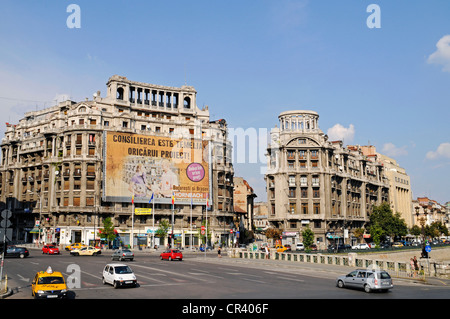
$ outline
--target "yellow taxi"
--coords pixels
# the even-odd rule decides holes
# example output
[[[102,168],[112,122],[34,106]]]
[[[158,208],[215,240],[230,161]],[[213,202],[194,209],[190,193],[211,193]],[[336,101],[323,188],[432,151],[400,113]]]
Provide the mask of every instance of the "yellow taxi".
[[[74,249],[79,249],[83,247],[87,247],[87,246],[81,243],[75,243],[71,244],[65,247],[65,250],[70,251],[72,251]]]
[[[53,271],[51,267],[48,267],[46,271],[41,271],[36,274],[32,282],[32,295],[36,298],[48,298],[46,299],[55,298],[67,298],[67,288],[65,280],[61,272]]]
[[[284,252],[289,249],[283,245],[276,245],[275,248],[277,251],[278,252]]]

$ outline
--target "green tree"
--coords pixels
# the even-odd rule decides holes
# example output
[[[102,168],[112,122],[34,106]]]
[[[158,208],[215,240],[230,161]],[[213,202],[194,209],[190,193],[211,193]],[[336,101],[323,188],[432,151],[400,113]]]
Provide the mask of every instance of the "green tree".
[[[393,213],[388,203],[384,201],[381,205],[373,207],[373,211],[370,215],[370,219],[369,223],[368,230],[371,235],[377,234],[380,239],[385,239],[388,235],[392,238],[399,236],[404,236],[408,233],[408,229],[405,222],[401,217],[400,213]]]
[[[371,231],[371,235],[372,239],[376,246],[376,248],[379,248],[380,246],[381,241],[383,237],[383,231],[381,227],[377,224],[376,224],[372,226]]]
[[[307,226],[302,232],[303,243],[305,248],[306,253],[311,251],[311,247],[314,243],[314,232]]]
[[[98,231],[98,237],[103,238],[104,238],[107,240],[108,244],[116,238],[116,232],[111,218],[109,217],[108,217],[103,220],[103,228],[100,228]]]
[[[171,227],[169,220],[165,219],[161,219],[163,220],[160,220],[159,227],[156,231],[155,234],[159,237],[164,239],[167,235],[170,227]]]

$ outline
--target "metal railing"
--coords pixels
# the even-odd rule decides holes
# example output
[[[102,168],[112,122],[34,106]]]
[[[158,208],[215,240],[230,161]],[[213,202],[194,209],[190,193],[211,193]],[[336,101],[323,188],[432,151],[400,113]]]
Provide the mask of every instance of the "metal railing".
[[[429,265],[424,262],[419,263],[421,269],[417,270],[411,268],[410,262],[380,260],[358,256],[356,253],[350,253],[347,255],[335,255],[315,253],[283,253],[275,252],[269,254],[269,259],[291,262],[308,263],[329,265],[344,266],[359,268],[375,268],[387,271],[392,277],[399,278],[412,278],[425,281],[427,276],[432,276]],[[255,251],[245,251],[239,250],[230,255],[232,257],[250,259],[267,259],[267,256],[265,252]]]

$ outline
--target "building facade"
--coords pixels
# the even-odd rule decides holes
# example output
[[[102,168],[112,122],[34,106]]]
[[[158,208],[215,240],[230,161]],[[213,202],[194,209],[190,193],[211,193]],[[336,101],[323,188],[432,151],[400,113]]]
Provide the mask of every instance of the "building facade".
[[[153,245],[154,234],[162,219],[168,219],[173,225],[173,235],[176,245],[184,246],[199,245],[199,229],[207,217],[212,244],[217,241],[226,242],[230,240],[229,231],[223,230],[233,224],[233,167],[231,161],[231,144],[228,140],[226,120],[211,120],[208,107],[198,108],[196,102],[196,91],[192,86],[171,87],[131,81],[124,77],[115,75],[108,80],[106,97],[101,97],[99,90],[92,99],[79,102],[66,101],[42,110],[27,112],[17,125],[8,124],[1,145],[2,155],[0,169],[0,204],[13,212],[14,232],[12,242],[30,242],[39,238],[43,242],[54,242],[64,245],[75,242],[88,243],[99,238],[97,230],[103,226],[103,220],[110,216],[123,244]],[[209,209],[204,202],[186,203],[174,206],[161,201],[153,206],[148,202],[130,201],[112,201],[105,196],[105,135],[109,132],[117,132],[130,135],[135,134],[172,139],[181,138],[193,141],[206,141],[209,146]],[[152,215],[136,215],[133,209],[155,207]],[[147,171],[148,176],[156,171]],[[160,245],[167,243],[161,239]]]
[[[302,242],[301,233],[307,226],[313,231],[319,248],[326,248],[327,245],[341,243],[353,244],[359,240],[354,234],[354,230],[363,227],[369,220],[369,215],[374,205],[389,201],[389,185],[381,163],[363,155],[360,149],[353,147],[344,147],[341,141],[332,142],[320,129],[318,123],[319,115],[315,111],[285,111],[279,115],[279,127],[272,129],[268,149],[268,168],[265,176],[268,202],[268,220],[273,226],[284,230],[284,242],[293,243]]]
[[[406,170],[398,165],[397,161],[383,154],[376,153],[378,160],[382,162],[385,168],[385,172],[389,182],[389,189],[390,191],[389,196],[391,209],[394,213],[398,212],[405,221],[408,228],[411,228],[414,224],[414,210],[412,200],[412,194],[410,177],[406,172]]]

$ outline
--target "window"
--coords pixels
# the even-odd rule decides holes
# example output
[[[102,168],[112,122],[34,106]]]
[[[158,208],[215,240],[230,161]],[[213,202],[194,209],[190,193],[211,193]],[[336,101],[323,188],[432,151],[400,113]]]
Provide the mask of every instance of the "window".
[[[306,203],[302,203],[302,214],[308,214],[308,204]]]
[[[90,179],[86,181],[86,189],[89,190],[94,190],[95,188],[95,182],[94,180],[90,180]]]
[[[127,128],[128,126],[128,122],[124,121],[122,124],[123,129],[124,128]]]
[[[316,188],[314,188],[313,191],[313,198],[320,198],[320,189]]]
[[[296,162],[292,161],[288,161],[288,168],[290,169],[294,169],[295,167],[294,163]]]
[[[320,203],[314,203],[313,206],[313,210],[314,214],[320,214]]]
[[[295,181],[295,177],[294,175],[290,175],[289,178],[289,186],[296,186]]]
[[[87,197],[86,200],[86,206],[94,206],[94,198],[92,197]]]
[[[291,214],[295,214],[296,212],[296,204],[294,203],[290,203],[289,207],[289,211]]]
[[[319,177],[317,176],[313,176],[312,179],[312,186],[317,186],[321,185],[319,183]]]
[[[307,176],[301,176],[300,179],[300,185],[302,186],[306,186],[308,185],[307,180]]]
[[[308,197],[308,193],[307,188],[301,188],[301,198],[306,198]]]
[[[77,134],[76,137],[76,143],[77,145],[81,145],[82,143],[82,134]]]
[[[294,188],[289,188],[289,197],[291,198],[295,198],[296,194],[296,189]]]
[[[73,206],[80,206],[80,197],[73,197]]]

